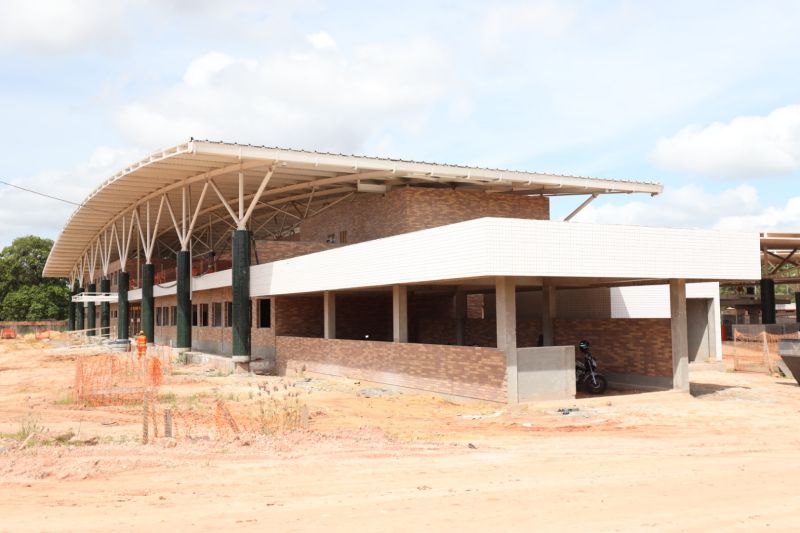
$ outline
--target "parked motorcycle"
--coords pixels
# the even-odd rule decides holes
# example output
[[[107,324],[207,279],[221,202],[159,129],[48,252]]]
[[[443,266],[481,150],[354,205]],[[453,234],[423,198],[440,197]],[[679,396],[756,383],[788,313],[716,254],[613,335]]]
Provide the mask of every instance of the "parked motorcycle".
[[[590,352],[588,341],[582,340],[577,346],[583,355],[583,361],[576,360],[576,388],[583,389],[592,394],[602,394],[607,389],[607,381],[605,377],[597,371],[597,362]]]

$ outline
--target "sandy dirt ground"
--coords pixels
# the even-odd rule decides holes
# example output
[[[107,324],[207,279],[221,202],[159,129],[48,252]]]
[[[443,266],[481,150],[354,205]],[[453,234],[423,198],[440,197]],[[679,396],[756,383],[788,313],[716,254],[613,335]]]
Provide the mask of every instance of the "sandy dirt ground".
[[[298,430],[269,434],[225,434],[157,440],[142,446],[140,405],[89,407],[72,399],[77,349],[55,347],[59,342],[0,341],[0,531],[207,531],[211,530],[334,531],[796,531],[800,526],[800,390],[795,381],[759,374],[732,373],[709,367],[692,368],[692,395],[668,392],[617,395],[510,407],[476,402],[459,403],[428,394],[394,390],[350,380],[300,376],[292,383],[308,412],[308,422]],[[258,397],[252,391],[287,383],[277,378],[215,375],[201,366],[176,366],[159,394],[174,405],[202,406],[221,397],[241,421]],[[23,427],[35,427],[35,436],[20,450]],[[73,437],[63,444],[55,439],[64,433]],[[559,408],[579,409],[562,415]]]

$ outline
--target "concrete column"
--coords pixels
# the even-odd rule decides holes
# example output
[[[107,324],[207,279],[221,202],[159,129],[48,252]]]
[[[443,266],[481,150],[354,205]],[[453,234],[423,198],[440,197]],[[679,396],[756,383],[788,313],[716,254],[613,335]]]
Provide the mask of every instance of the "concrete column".
[[[796,317],[796,322],[800,323],[800,292],[795,292]]]
[[[151,263],[146,263],[142,266],[141,279],[142,283],[141,288],[141,312],[142,330],[147,338],[147,343],[152,344],[154,341],[154,315],[155,311],[153,291],[154,281],[154,265]]]
[[[100,303],[100,334],[101,336],[110,338],[110,303],[106,301]],[[110,293],[110,279],[105,278],[100,281],[100,293]]]
[[[556,317],[556,287],[548,282],[544,282],[542,289],[542,334],[543,346],[555,346],[554,327],[554,320]]]
[[[125,271],[121,271],[118,275],[118,316],[117,337],[120,341],[129,339],[129,308],[128,301],[129,279],[129,273]]]
[[[765,278],[760,280],[762,317],[761,324],[776,324],[775,293],[774,280],[769,278]]]
[[[87,302],[87,336],[96,336],[96,306],[94,302]],[[96,292],[96,283],[89,283],[87,292],[92,293]]]
[[[336,339],[336,314],[335,293],[331,291],[325,291],[323,296],[324,314],[324,339]]]
[[[191,263],[190,252],[182,250],[177,252],[176,267],[176,347],[179,352],[185,351],[191,349],[192,341],[191,292]]]
[[[507,391],[509,403],[518,403],[517,370],[516,308],[515,281],[512,277],[497,277],[495,283],[497,342],[497,348],[506,353]]]
[[[76,304],[72,301],[72,297],[77,294],[78,286],[76,281],[70,288],[70,300],[68,308],[68,330],[73,332],[76,328]]]
[[[248,371],[251,352],[251,330],[249,285],[250,263],[250,231],[238,229],[233,232],[232,247],[232,358],[238,370]]]
[[[455,324],[455,331],[456,345],[463,346],[466,344],[466,337],[467,299],[466,291],[461,290],[457,290],[453,299],[453,313]]]
[[[85,329],[85,310],[84,303],[76,303],[76,330],[81,331]],[[77,294],[81,294],[85,291],[82,287],[78,287]]]
[[[673,389],[689,392],[688,351],[687,314],[686,309],[686,280],[679,280],[670,280],[671,337],[672,343]]]
[[[404,285],[394,285],[392,289],[393,342],[397,342],[408,343],[408,320],[407,297],[407,287]]]

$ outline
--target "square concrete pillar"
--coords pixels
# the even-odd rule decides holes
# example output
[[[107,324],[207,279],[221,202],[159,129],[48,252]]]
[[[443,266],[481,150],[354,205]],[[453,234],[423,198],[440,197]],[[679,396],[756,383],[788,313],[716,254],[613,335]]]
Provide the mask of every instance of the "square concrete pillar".
[[[407,298],[407,287],[403,285],[393,285],[392,291],[393,341],[406,343],[408,340],[408,321]]]
[[[325,291],[323,296],[324,312],[324,339],[336,339],[336,321],[335,298],[335,293],[329,291]]]
[[[689,392],[688,347],[687,316],[686,307],[686,281],[682,280],[670,280],[671,337],[672,341],[673,389]]]
[[[515,279],[510,277],[497,277],[495,294],[496,306],[497,348],[506,354],[507,396],[509,403],[518,403],[518,389],[516,321],[516,308]]]
[[[548,282],[544,282],[542,289],[543,294],[542,301],[542,334],[543,346],[555,346],[554,329],[554,320],[556,316],[556,287]]]

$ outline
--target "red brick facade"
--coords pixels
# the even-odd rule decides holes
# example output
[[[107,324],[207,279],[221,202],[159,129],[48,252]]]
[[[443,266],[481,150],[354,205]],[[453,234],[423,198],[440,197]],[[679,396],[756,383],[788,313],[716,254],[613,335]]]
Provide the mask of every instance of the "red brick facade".
[[[333,375],[486,400],[506,402],[505,354],[494,348],[431,345],[349,340],[329,340],[312,338],[279,336],[276,341],[277,347],[277,370],[280,375],[302,371]]]
[[[670,319],[589,319],[577,320],[557,319],[554,324],[555,334],[555,344],[560,345],[576,345],[583,339],[590,341],[592,354],[597,358],[601,371],[657,377],[672,377],[672,356],[671,323]]]
[[[492,194],[481,191],[467,191],[414,187],[405,187],[392,190],[385,194],[362,194],[354,196],[352,200],[342,202],[321,214],[301,223],[300,232],[293,240],[304,241],[326,242],[332,234],[336,243],[343,244],[354,243],[431,228],[483,217],[497,217],[548,220],[549,216],[549,200],[545,197],[514,196],[500,193]],[[341,232],[346,232],[346,243],[341,242]]]
[[[260,264],[277,261],[327,250],[336,247],[336,245],[322,242],[307,242],[279,241],[257,240],[252,254],[252,264]]]

